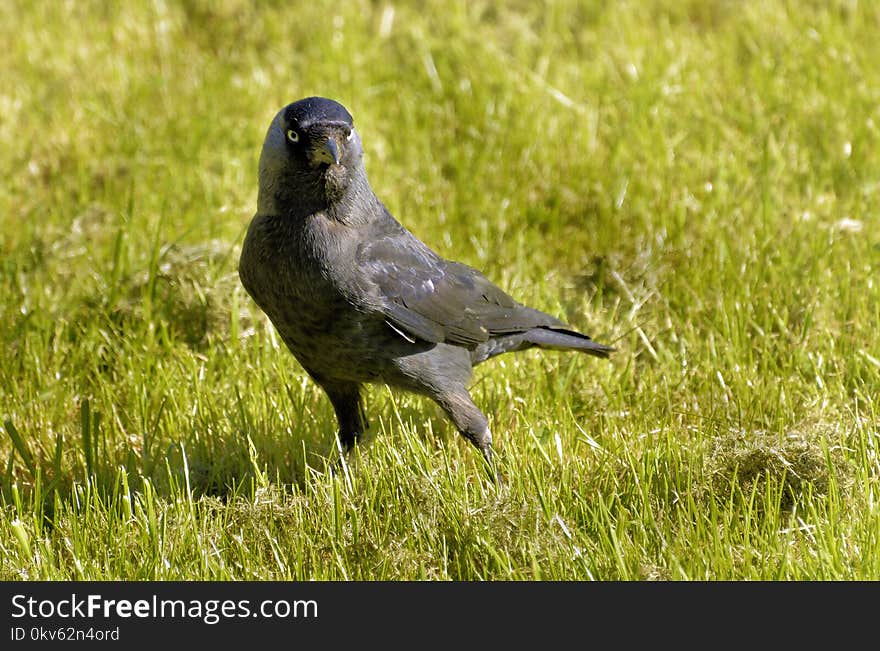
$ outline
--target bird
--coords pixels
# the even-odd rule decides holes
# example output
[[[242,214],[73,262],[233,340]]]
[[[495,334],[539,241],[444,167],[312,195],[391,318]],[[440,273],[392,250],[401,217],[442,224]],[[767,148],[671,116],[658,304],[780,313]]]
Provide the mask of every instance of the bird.
[[[364,385],[379,384],[429,397],[440,406],[462,436],[475,446],[488,464],[493,465],[493,441],[487,417],[475,403],[468,389],[474,366],[498,355],[533,348],[576,351],[606,359],[615,348],[598,343],[550,315],[519,303],[473,267],[441,257],[396,220],[374,192],[365,171],[363,145],[351,114],[341,103],[325,97],[308,97],[289,104],[276,113],[267,130],[259,158],[257,207],[242,245],[238,270],[243,287],[272,323],[283,342],[312,380],[327,394],[338,422],[337,442],[343,455],[349,453],[369,427],[364,401]]]

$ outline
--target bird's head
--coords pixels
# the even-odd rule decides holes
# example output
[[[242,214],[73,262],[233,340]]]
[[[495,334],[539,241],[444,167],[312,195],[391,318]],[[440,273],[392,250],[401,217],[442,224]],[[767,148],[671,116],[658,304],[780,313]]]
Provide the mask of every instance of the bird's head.
[[[271,203],[274,210],[299,209],[312,211],[324,208],[341,197],[362,168],[363,150],[350,113],[338,102],[320,97],[309,97],[290,104],[279,111],[268,129],[259,160],[260,203]]]

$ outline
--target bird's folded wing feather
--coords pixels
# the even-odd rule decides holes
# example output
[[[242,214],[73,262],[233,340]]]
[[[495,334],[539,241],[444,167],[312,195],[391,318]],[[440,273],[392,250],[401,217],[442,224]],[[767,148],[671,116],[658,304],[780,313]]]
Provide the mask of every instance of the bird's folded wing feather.
[[[442,259],[409,233],[402,231],[366,242],[358,248],[358,265],[378,293],[381,312],[394,327],[420,339],[431,342],[445,342],[472,347],[496,335],[526,331],[535,327],[561,327],[563,323],[544,313],[521,305],[476,270],[466,265]]]

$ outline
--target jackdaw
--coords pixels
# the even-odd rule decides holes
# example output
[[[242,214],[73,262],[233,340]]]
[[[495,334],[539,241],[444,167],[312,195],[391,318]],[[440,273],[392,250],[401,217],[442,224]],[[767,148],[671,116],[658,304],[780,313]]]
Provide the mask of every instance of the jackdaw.
[[[287,105],[274,117],[266,135],[259,162],[258,208],[245,237],[239,264],[240,281],[258,306],[265,312],[288,348],[315,382],[326,392],[338,418],[338,439],[344,451],[349,451],[368,426],[361,395],[364,383],[382,383],[430,397],[445,411],[460,433],[479,449],[487,461],[492,461],[492,440],[486,417],[474,403],[467,388],[474,366],[498,354],[532,348],[578,351],[604,358],[614,349],[573,330],[554,317],[518,303],[473,267],[443,259],[396,221],[371,188],[364,168],[362,143],[349,112],[334,100],[312,96]]]

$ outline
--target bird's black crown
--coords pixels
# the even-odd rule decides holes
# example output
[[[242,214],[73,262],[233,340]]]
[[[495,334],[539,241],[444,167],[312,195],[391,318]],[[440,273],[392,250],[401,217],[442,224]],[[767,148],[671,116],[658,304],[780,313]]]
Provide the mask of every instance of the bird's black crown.
[[[304,128],[313,123],[322,122],[342,122],[353,128],[353,118],[346,108],[336,101],[321,97],[308,97],[289,104],[284,111],[285,122]]]

